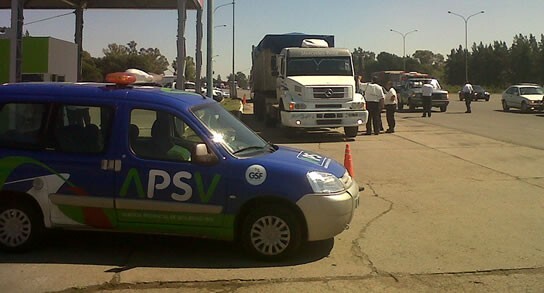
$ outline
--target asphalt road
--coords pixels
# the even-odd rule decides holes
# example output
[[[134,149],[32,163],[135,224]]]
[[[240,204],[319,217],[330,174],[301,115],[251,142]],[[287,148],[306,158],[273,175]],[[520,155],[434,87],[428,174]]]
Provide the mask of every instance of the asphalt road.
[[[350,143],[355,169],[355,179],[366,188],[361,194],[361,203],[349,229],[333,239],[309,244],[297,257],[281,263],[260,263],[247,258],[233,245],[223,242],[186,238],[74,232],[53,234],[41,249],[25,254],[0,254],[0,292],[16,292],[75,291],[84,292],[115,290],[130,292],[138,290],[204,292],[230,291],[235,292],[328,292],[332,291],[373,292],[483,292],[544,292],[544,150],[542,113],[505,113],[500,110],[499,96],[493,95],[491,102],[473,102],[473,114],[465,114],[463,102],[454,100],[446,113],[435,112],[431,118],[421,118],[419,113],[398,113],[397,133],[374,136],[357,136],[355,140],[345,141],[341,132],[324,130],[305,133],[293,138],[285,138],[279,129],[266,128],[246,113],[242,119],[271,142],[315,151],[343,162],[345,144]]]

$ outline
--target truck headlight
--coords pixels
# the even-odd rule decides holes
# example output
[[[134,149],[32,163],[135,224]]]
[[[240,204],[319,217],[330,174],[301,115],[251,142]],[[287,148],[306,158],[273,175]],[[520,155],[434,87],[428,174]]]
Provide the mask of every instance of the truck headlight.
[[[316,193],[336,193],[345,190],[345,186],[341,180],[335,176],[329,173],[313,171],[307,173],[307,178],[315,194]]]
[[[350,109],[354,110],[358,110],[365,109],[365,102],[360,101],[358,102],[350,102]]]

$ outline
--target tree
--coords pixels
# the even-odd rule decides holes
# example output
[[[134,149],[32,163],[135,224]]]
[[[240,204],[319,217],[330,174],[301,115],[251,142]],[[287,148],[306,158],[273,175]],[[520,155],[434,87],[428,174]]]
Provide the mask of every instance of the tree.
[[[104,57],[95,59],[96,65],[104,77],[107,73],[124,71],[130,68],[140,69],[149,73],[162,74],[167,69],[168,63],[167,59],[161,54],[159,49],[155,48],[143,48],[137,49],[137,45],[134,41],[130,41],[126,46],[113,43],[108,45],[107,49],[103,49]]]
[[[236,75],[236,80],[239,87],[243,88],[247,88],[248,86],[248,79],[246,75],[242,72],[237,72]]]
[[[402,70],[403,68],[403,61],[402,57],[397,56],[397,55],[385,52],[382,52],[378,54],[377,59],[378,66],[379,71],[388,70]]]
[[[81,58],[82,76],[82,81],[99,82],[103,81],[103,76],[96,64],[95,62],[95,58],[92,58],[90,54],[88,52],[84,51],[83,50]]]
[[[185,79],[187,80],[196,81],[196,68],[195,63],[192,57],[190,56],[188,56],[184,59],[186,60],[185,65]]]
[[[445,64],[445,78],[447,83],[459,85],[464,84],[465,80],[465,50],[460,46],[456,49],[452,49]]]
[[[510,51],[512,74],[513,72],[512,81],[516,83],[521,82],[538,82],[536,66],[538,51],[538,45],[535,37],[531,34],[528,38],[520,34],[515,36]]]
[[[368,51],[363,50],[360,46],[354,50],[352,54],[354,66],[354,70],[356,75],[362,75],[367,81],[369,78],[371,73],[378,70],[375,70],[377,66],[377,62],[375,53]]]
[[[417,50],[411,57],[418,62],[417,69],[416,71],[427,73],[432,76],[437,78],[442,79],[444,74],[444,56],[438,53],[436,54],[431,51],[427,50]]]

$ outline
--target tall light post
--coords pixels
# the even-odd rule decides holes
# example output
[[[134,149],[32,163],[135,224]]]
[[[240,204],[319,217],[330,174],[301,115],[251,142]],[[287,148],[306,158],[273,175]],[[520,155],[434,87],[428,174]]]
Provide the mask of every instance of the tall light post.
[[[220,8],[225,6],[232,5],[232,75],[230,85],[230,97],[235,97],[237,96],[236,92],[235,79],[235,0],[232,1],[232,2],[224,4],[218,6],[214,9],[214,13]]]
[[[406,55],[405,50],[406,36],[411,33],[418,32],[418,30],[417,29],[404,33],[400,32],[396,30],[390,29],[391,32],[395,32],[401,35],[403,39],[403,71],[406,71]]]
[[[207,69],[206,67],[207,75],[207,97],[213,97],[213,61],[212,63],[213,55],[213,27],[214,29],[213,20],[213,12],[212,8],[214,4],[214,0],[207,0]]]
[[[468,22],[470,18],[474,16],[480,14],[482,14],[486,11],[481,11],[473,14],[467,17],[464,16],[451,11],[448,11],[448,13],[460,17],[464,20],[465,26],[465,81],[468,81],[468,32]]]

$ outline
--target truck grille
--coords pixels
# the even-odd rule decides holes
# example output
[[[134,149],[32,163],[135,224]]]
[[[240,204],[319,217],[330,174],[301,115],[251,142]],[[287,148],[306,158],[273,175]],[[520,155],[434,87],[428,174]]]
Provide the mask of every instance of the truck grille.
[[[333,125],[342,124],[342,120],[340,119],[327,119],[319,120],[320,119],[316,120],[316,124],[319,125]]]
[[[320,109],[322,108],[327,109],[333,109],[333,108],[337,109],[342,108],[342,105],[340,104],[317,104],[316,103],[315,108]]]
[[[314,89],[313,87],[313,92],[314,98],[320,99],[339,98],[344,98],[347,92],[350,92],[344,87],[315,87]]]

